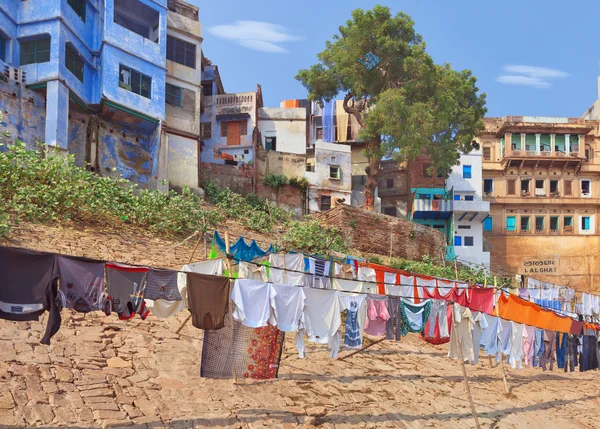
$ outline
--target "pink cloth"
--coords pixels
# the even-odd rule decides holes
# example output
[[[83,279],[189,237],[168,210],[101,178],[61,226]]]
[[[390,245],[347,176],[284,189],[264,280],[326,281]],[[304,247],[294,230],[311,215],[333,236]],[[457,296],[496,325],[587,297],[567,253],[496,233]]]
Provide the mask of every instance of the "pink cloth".
[[[527,368],[532,366],[534,350],[535,332],[534,327],[525,325],[524,334],[523,352],[524,356],[524,363]]]
[[[380,300],[369,298],[367,300],[367,313],[364,332],[369,335],[376,336],[386,335],[386,322],[390,317],[387,306],[387,300]]]

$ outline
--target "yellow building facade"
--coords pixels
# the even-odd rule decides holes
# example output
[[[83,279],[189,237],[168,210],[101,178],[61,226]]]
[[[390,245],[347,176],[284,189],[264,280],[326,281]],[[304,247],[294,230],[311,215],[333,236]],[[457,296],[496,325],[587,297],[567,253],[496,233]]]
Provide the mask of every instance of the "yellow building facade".
[[[572,287],[582,291],[600,290],[600,165],[598,121],[574,118],[528,117],[485,118],[486,129],[478,137],[483,153],[484,198],[490,202],[490,216],[484,223],[484,250],[491,252],[491,270],[511,276],[518,274],[527,275],[545,281]]]

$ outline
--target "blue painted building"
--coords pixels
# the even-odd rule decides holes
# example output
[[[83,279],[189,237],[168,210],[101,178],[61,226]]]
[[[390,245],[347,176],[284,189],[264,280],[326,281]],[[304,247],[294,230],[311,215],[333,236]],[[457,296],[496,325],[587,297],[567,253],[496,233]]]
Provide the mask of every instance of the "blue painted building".
[[[156,186],[160,181],[162,124],[165,119],[165,98],[167,39],[167,0],[38,0],[34,1],[0,0],[0,60],[6,65],[23,70],[26,88],[44,94],[46,102],[45,109],[40,115],[44,123],[44,140],[46,144],[75,154],[81,164],[88,163],[101,174],[111,174],[114,169],[125,177],[148,186]]]
[[[413,196],[411,213],[409,215],[409,220],[419,224],[431,227],[440,231],[446,236],[446,260],[453,261],[456,257],[454,249],[453,236],[453,212],[454,194],[453,189],[447,190],[443,188],[432,188],[411,188],[411,193]]]

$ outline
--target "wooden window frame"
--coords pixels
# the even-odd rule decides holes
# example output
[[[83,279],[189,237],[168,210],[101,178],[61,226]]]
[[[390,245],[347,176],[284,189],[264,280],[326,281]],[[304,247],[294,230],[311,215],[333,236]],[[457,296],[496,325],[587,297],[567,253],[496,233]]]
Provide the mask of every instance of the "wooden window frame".
[[[167,47],[166,54],[167,60],[169,60],[193,69],[196,69],[196,45],[173,36],[167,35]],[[183,58],[180,58],[177,54],[177,49],[182,49],[183,54]]]

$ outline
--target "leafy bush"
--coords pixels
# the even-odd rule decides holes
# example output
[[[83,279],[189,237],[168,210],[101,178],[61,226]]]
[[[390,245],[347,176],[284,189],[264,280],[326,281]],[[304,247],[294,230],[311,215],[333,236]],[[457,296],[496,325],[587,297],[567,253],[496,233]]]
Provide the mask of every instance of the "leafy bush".
[[[269,232],[277,225],[285,225],[293,219],[294,215],[292,213],[280,208],[272,206],[269,200],[262,198],[255,194],[251,193],[244,196],[236,193],[227,188],[219,188],[218,184],[214,181],[209,181],[203,184],[206,196],[211,203],[215,204],[221,213],[228,218],[238,220],[251,230],[262,232]]]
[[[62,221],[70,220],[102,224],[129,223],[147,228],[151,231],[176,234],[188,234],[196,230],[214,228],[221,217],[218,212],[202,209],[202,200],[186,187],[180,195],[172,191],[165,193],[153,190],[141,190],[123,178],[100,177],[85,169],[75,165],[75,155],[63,156],[40,150],[28,150],[23,142],[17,141],[0,153],[0,234],[7,235],[12,224],[20,219],[37,222]]]
[[[305,194],[309,186],[309,182],[308,181],[305,177],[299,178],[296,176],[294,176],[289,179],[289,183],[290,185],[300,189],[301,189]]]
[[[341,232],[335,228],[324,226],[316,220],[307,217],[304,222],[294,222],[288,229],[283,238],[283,244],[286,249],[301,249],[310,253],[326,253],[330,250],[340,252],[348,252],[348,245]]]
[[[278,189],[282,187],[288,183],[288,180],[286,176],[282,175],[268,174],[263,179],[263,185],[271,187],[275,189]]]

